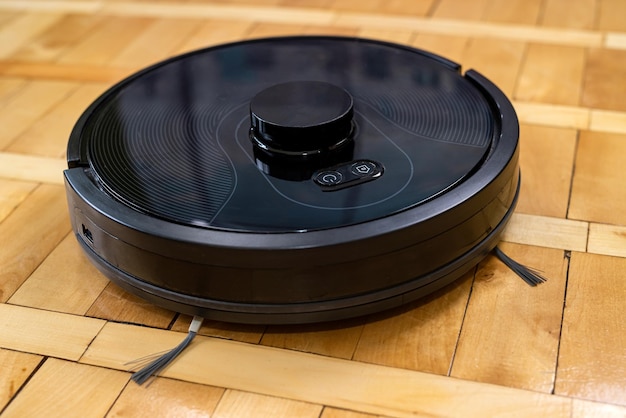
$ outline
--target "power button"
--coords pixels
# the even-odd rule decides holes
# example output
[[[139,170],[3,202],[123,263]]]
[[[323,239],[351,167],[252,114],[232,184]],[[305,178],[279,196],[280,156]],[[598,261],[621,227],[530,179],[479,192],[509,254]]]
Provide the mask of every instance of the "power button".
[[[333,186],[342,182],[343,176],[341,173],[335,170],[329,170],[323,171],[318,173],[315,178],[315,181],[319,184],[323,186]]]

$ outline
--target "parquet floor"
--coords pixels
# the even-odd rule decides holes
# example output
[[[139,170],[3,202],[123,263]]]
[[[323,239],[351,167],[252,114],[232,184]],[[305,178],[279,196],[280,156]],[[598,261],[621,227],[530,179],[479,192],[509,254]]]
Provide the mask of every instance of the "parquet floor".
[[[431,416],[480,416],[625,417],[626,409],[626,0],[261,0],[169,1],[145,0],[0,0],[0,413],[1,417],[119,417],[123,416],[306,417],[337,418]],[[233,40],[285,34],[335,34],[383,39],[419,47],[445,56],[487,75],[513,100],[521,122],[523,188],[518,208],[505,234],[503,248],[514,257],[545,272],[551,280],[536,288],[530,288],[491,257],[456,283],[427,299],[388,313],[333,324],[300,326],[247,326],[205,322],[199,336],[173,366],[146,388],[130,382],[127,361],[174,346],[182,339],[190,318],[143,303],[111,284],[86,261],[70,231],[62,178],[66,142],[71,128],[85,107],[110,85],[143,66],[184,51]]]

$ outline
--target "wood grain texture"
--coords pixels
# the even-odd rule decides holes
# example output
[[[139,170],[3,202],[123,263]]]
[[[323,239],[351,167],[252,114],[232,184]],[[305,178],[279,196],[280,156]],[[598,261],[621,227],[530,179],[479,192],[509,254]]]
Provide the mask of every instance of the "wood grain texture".
[[[622,168],[626,167],[626,135],[582,131],[578,143],[572,189],[571,201],[568,213],[569,218],[605,223],[626,225],[626,195],[623,191],[626,180],[626,171]]]
[[[0,223],[12,212],[17,208],[22,201],[34,190],[37,185],[36,183],[12,180],[4,178],[0,178],[0,189],[2,192],[0,195]]]
[[[127,382],[129,377],[127,373],[79,364],[58,359],[48,358],[39,371],[26,385],[20,393],[3,412],[2,417],[52,416],[75,417],[83,418],[104,416]]]
[[[588,51],[583,82],[582,98],[581,102],[584,106],[602,109],[624,111],[626,110],[626,103],[623,99],[626,95],[626,87],[622,81],[626,76],[626,51],[622,50],[610,50],[597,48],[593,48]]]
[[[66,213],[67,209],[63,189],[59,186],[42,185],[36,188],[21,205],[10,214],[0,225],[0,264],[2,268],[0,272],[0,302],[5,302],[17,289],[70,230],[69,220]],[[41,212],[42,207],[47,209]]]
[[[433,296],[386,313],[373,316],[371,321],[365,325],[353,360],[444,375],[448,374],[451,366],[468,300],[474,273],[473,269],[457,282],[437,292]]]
[[[252,416],[260,418],[289,417],[315,418],[319,417],[322,410],[322,406],[303,402],[283,399],[251,393],[232,390],[227,390],[213,414],[214,418],[234,418],[248,416]]]
[[[626,257],[626,226],[609,225],[605,224],[591,223],[589,229],[588,252],[591,253],[609,255],[620,257]]]
[[[626,259],[589,254],[572,253],[566,302],[563,318],[563,327],[559,357],[559,367],[556,380],[555,393],[603,402],[626,405],[626,353],[624,349],[626,345],[626,306],[623,302],[626,297],[626,286],[624,286],[624,271],[626,271]]]
[[[83,254],[73,233],[69,233],[65,238],[20,287],[7,303],[79,315],[84,315],[105,287],[108,282],[88,260]]]
[[[23,385],[23,384],[41,362],[43,357],[36,355],[9,350],[4,349],[0,349],[0,370],[3,370],[0,374],[0,412],[5,407]]]
[[[508,242],[545,247],[579,251],[585,251],[587,242],[588,232],[588,223],[580,221],[515,213],[512,217],[502,236],[502,240]]]
[[[565,218],[569,202],[571,177],[574,167],[574,157],[576,149],[577,132],[572,129],[566,129],[528,125],[521,125],[520,130],[520,167],[522,175],[521,190],[516,212],[552,217]]]
[[[148,386],[140,386],[132,382],[127,385],[113,405],[107,416],[112,418],[133,417],[145,416],[155,418],[161,417],[166,418],[179,418],[216,416],[212,414],[224,393],[225,389],[162,378],[157,378]]]
[[[4,178],[29,182],[37,182],[46,183],[52,185],[63,185],[63,170],[67,168],[67,160],[60,158],[51,158],[19,153],[0,152],[0,176]]]
[[[193,382],[352,410],[395,417],[409,417],[418,414],[445,415],[490,416],[509,412],[516,416],[527,416],[531,414],[544,414],[557,417],[569,417],[571,410],[570,399],[504,387],[460,380],[429,374],[261,346],[197,336],[184,353],[163,372],[163,376]],[[82,358],[80,362],[124,370],[126,362],[175,346],[185,334],[120,324],[107,323]]]
[[[562,27],[582,29],[592,29],[596,18],[596,6],[597,0],[545,0],[544,7],[541,16],[541,25],[549,27]]]
[[[84,352],[91,341],[104,325],[104,321],[72,315],[10,305],[3,302],[0,306],[0,314],[3,320],[0,324],[0,348],[4,348],[72,360],[77,360]]]
[[[514,259],[543,273],[549,280],[537,287],[530,287],[494,256],[489,257],[479,265],[460,336],[451,371],[452,376],[474,381],[478,381],[548,393],[552,392],[557,365],[557,356],[568,263],[561,250],[504,244],[501,249]],[[486,322],[478,318],[490,318]]]

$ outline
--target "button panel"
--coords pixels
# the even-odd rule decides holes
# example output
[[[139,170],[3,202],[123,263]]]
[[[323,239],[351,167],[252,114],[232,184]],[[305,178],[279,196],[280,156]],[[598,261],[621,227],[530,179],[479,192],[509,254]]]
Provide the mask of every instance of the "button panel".
[[[373,180],[381,176],[384,170],[382,164],[369,160],[358,160],[344,163],[318,171],[313,174],[313,180],[324,191],[333,191],[342,189]]]

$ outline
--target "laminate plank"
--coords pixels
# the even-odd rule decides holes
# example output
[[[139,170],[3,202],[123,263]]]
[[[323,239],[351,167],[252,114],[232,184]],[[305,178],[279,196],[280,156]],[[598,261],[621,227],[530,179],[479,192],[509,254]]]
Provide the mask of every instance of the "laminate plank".
[[[84,315],[105,287],[108,282],[89,261],[83,254],[73,233],[69,233],[65,238],[19,288],[8,301],[8,303],[36,308],[80,315]]]
[[[610,32],[605,35],[605,40],[603,46],[607,48],[616,49],[622,49],[622,50],[626,49],[626,33],[612,33]]]
[[[469,42],[469,38],[465,37],[457,36],[437,35],[419,32],[415,37],[411,43],[412,46],[434,53],[459,64],[461,64],[463,60],[464,54]]]
[[[433,17],[440,18],[445,18],[469,20],[479,20],[481,19],[490,0],[480,0],[469,2],[462,0],[441,0],[436,3],[436,6],[432,14]]]
[[[95,13],[101,8],[97,1],[89,0],[31,0],[27,1],[17,0],[1,0],[0,7],[10,10],[16,10],[29,12],[33,13],[54,11],[58,13]]]
[[[623,280],[626,267],[626,259],[592,254],[572,253],[559,356],[559,366],[556,378],[555,393],[580,398],[617,404],[626,405],[626,385],[624,379],[626,375],[626,363],[624,359],[624,348],[626,344],[626,306],[623,302],[626,297],[626,287]]]
[[[246,343],[257,344],[260,342],[266,327],[265,325],[243,324],[231,323],[209,320],[205,319],[198,333],[200,335],[222,338]],[[172,331],[183,332],[187,332],[193,317],[181,313],[171,328]]]
[[[11,213],[15,210],[18,206],[35,188],[37,184],[29,182],[10,180],[0,178],[0,190],[3,190],[0,194],[0,223]]]
[[[374,39],[401,44],[408,44],[411,40],[414,32],[407,30],[386,30],[365,28],[358,31],[358,36],[365,38]]]
[[[108,283],[102,292],[86,312],[86,316],[115,321],[140,324],[152,327],[161,328],[167,328],[175,316],[175,312],[161,308],[142,299],[126,292],[119,287],[112,283]]]
[[[48,358],[39,370],[3,412],[3,418],[34,416],[50,416],[86,418],[91,417],[101,417],[105,415],[127,382],[129,377],[127,373],[75,363],[57,359]]]
[[[254,23],[248,22],[244,22],[237,20],[216,20],[210,19],[205,22],[180,45],[176,51],[180,53],[198,49],[216,45],[240,40],[245,37],[248,32],[252,29]]]
[[[469,416],[491,416],[506,412],[523,417],[535,413],[558,417],[569,417],[571,406],[568,399],[544,394],[455,379],[446,377],[298,352],[204,337],[199,336],[164,372],[162,376],[216,386],[357,411],[405,418],[419,414],[457,415],[463,412]],[[184,334],[108,322],[82,358],[81,362],[118,369],[126,369],[125,363],[149,354],[171,348],[180,342]]]
[[[587,252],[591,253],[608,255],[620,257],[626,257],[626,226],[609,225],[605,224],[591,223],[589,230],[589,239]]]
[[[0,178],[19,180],[33,182],[40,182],[55,185],[63,185],[63,170],[67,168],[67,159],[33,156],[23,154],[0,152]]]
[[[67,48],[69,48],[80,41],[94,31],[97,26],[105,20],[105,16],[97,14],[84,14],[70,14],[62,16],[58,21],[12,54],[10,59],[18,61],[40,62],[45,61],[52,62],[65,52]]]
[[[19,15],[7,23],[0,27],[0,59],[4,59],[10,56],[17,51],[24,45],[28,44],[31,40],[47,29],[52,26],[60,19],[62,15],[57,13],[39,13],[35,14],[29,13],[25,13]]]
[[[154,418],[176,418],[212,416],[219,401],[224,393],[225,389],[162,378],[156,378],[147,386],[140,386],[134,383],[129,383],[124,389],[106,416],[112,418],[148,416]]]
[[[336,322],[325,324],[289,325],[281,326],[268,326],[260,342],[263,345],[325,355],[331,357],[348,359],[352,358],[363,329],[363,319]]]
[[[597,0],[546,0],[541,18],[541,26],[574,28],[579,29],[593,29],[596,13],[596,6]]]
[[[520,69],[525,49],[525,44],[517,42],[497,40],[495,39],[482,39],[474,38],[470,40],[464,55],[462,63],[466,70],[472,68],[488,78],[502,90],[508,97],[512,97]]]
[[[300,34],[304,30],[305,26],[300,24],[268,23],[260,22],[252,26],[250,30],[246,35],[247,38],[259,38],[279,36],[291,36]]]
[[[596,110],[592,110],[590,116],[589,131],[608,132],[626,134],[626,112],[617,112]]]
[[[371,321],[365,325],[356,351],[353,358],[356,361],[379,364],[398,368],[414,370],[442,375],[447,375],[450,369],[469,296],[474,273],[474,269],[454,283],[424,299],[386,313],[374,315]]]
[[[626,50],[613,50],[593,48],[588,51],[583,82],[581,105],[592,108],[622,111],[626,111],[626,101],[623,100],[626,95],[626,85],[623,81],[626,77]]]
[[[213,418],[233,418],[251,416],[262,418],[287,417],[318,418],[322,411],[322,406],[303,402],[238,391],[234,390],[227,390],[222,398],[213,414]]]
[[[86,65],[94,65],[105,66],[120,53],[119,52],[135,39],[155,21],[153,19],[145,17],[123,17],[115,16],[105,20],[102,24],[98,25],[93,32],[71,47],[66,49],[64,53],[58,58],[57,62],[61,64]]]
[[[170,57],[194,31],[198,29],[201,24],[200,21],[192,19],[165,19],[161,18],[156,20],[148,25],[145,30],[131,40],[110,63],[112,66],[132,68],[141,68]]]
[[[380,10],[381,5],[382,1],[380,0],[333,0],[330,6],[332,10],[342,11],[359,12],[364,12],[373,13]]]
[[[0,75],[4,76],[17,77],[46,80],[65,81],[88,82],[102,82],[111,83],[116,82],[129,75],[134,71],[132,69],[122,68],[103,67],[99,65],[79,64],[65,64],[38,62],[33,63],[16,61],[0,61]]]
[[[40,185],[0,224],[0,267],[0,302],[5,302],[45,258],[70,230],[69,220],[65,195],[62,188],[58,186]]]
[[[26,82],[26,80],[20,78],[16,78],[2,77],[0,80],[0,104],[4,104],[6,102],[17,92],[21,90]]]
[[[451,371],[451,376],[477,381],[547,393],[551,393],[555,376],[559,338],[568,263],[562,250],[506,244],[501,245],[503,251],[521,263],[543,272],[549,280],[537,287],[530,287],[494,256],[489,257],[479,265],[465,317]]]
[[[3,110],[0,114],[0,149],[4,149],[15,140],[15,138],[26,130],[31,125],[74,91],[79,86],[75,83],[63,81],[31,81],[5,103]]]
[[[40,363],[43,360],[41,356],[14,351],[10,350],[0,349],[0,370],[3,370],[0,374],[0,412],[5,407]]]
[[[502,236],[502,240],[507,242],[568,250],[581,251],[586,251],[586,246],[588,234],[588,223],[581,221],[525,214],[521,213],[514,213]]]
[[[626,180],[626,172],[623,168],[626,164],[626,135],[582,131],[579,138],[572,189],[568,218],[585,220],[595,222],[626,225],[626,195],[623,191]]]
[[[489,0],[485,8],[482,16],[482,20],[493,22],[497,22],[517,24],[523,24],[534,25],[538,20],[543,0]]]
[[[24,153],[32,156],[57,157],[65,157],[68,142],[71,131],[81,115],[94,100],[106,90],[109,84],[97,83],[82,84],[64,100],[35,122],[6,148],[7,152]]]
[[[100,320],[78,316],[0,303],[0,317],[4,318],[0,324],[0,348],[3,348],[48,356],[52,356],[69,360],[78,360],[96,335],[101,329],[105,322]]]
[[[623,18],[626,16],[626,3],[620,0],[598,0],[599,7],[596,28],[602,30],[607,30],[626,31],[626,19]]]
[[[512,101],[518,117],[521,123],[576,129],[588,129],[590,121],[590,113],[589,109],[578,107],[526,102]]]
[[[520,195],[516,210],[521,213],[560,218],[565,218],[567,211],[569,200],[571,179],[574,167],[574,159],[576,147],[577,131],[570,129],[554,128],[530,125],[520,125],[520,166],[522,177]]]
[[[581,84],[585,62],[585,49],[578,47],[574,47],[547,45],[533,43],[528,46],[522,69],[515,90],[514,98],[518,100],[566,105],[578,105],[582,88]]]
[[[617,405],[604,404],[576,399],[572,399],[572,418],[622,418],[626,416],[626,407],[622,407]]]
[[[322,414],[320,418],[385,418],[380,415],[375,415],[346,410],[327,407],[325,407]]]
[[[378,13],[385,14],[404,14],[414,16],[426,16],[429,12],[436,2],[436,0],[412,0],[408,2],[404,0],[386,0],[381,2],[377,10]]]

